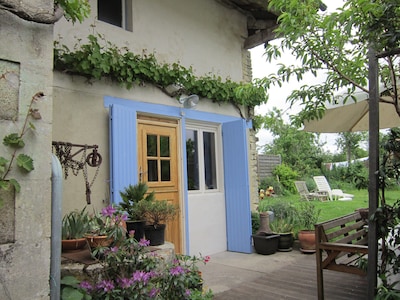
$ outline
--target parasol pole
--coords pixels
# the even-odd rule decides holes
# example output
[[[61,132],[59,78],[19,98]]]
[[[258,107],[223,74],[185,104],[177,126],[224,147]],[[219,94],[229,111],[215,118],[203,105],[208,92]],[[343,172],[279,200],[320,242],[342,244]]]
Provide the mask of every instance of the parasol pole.
[[[379,182],[378,178],[379,174],[379,103],[378,62],[375,50],[370,46],[368,54],[369,64],[369,71],[368,75],[369,79],[369,158],[369,186],[368,190],[369,200],[369,217],[374,213],[375,213],[378,206],[379,192]],[[368,268],[367,272],[368,286],[368,299],[372,300],[375,298],[377,283],[377,251],[378,247],[376,222],[369,219],[368,223]]]

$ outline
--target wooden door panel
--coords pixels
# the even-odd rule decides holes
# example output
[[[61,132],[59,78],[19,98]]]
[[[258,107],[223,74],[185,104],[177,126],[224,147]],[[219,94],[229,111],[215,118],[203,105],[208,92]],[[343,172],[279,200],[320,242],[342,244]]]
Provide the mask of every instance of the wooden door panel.
[[[156,199],[161,200],[166,200],[179,207],[179,211],[175,218],[167,223],[165,235],[166,241],[172,242],[175,246],[175,251],[182,254],[182,240],[181,217],[178,164],[178,124],[169,120],[163,122],[159,119],[155,120],[138,118],[138,140],[139,178],[142,182],[146,182],[150,191],[155,191]]]

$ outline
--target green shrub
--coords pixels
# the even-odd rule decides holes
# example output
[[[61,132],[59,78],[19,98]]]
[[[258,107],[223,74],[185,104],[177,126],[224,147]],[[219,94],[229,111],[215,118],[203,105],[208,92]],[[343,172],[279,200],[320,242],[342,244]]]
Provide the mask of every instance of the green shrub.
[[[285,189],[286,190],[291,193],[295,193],[296,191],[292,181],[296,180],[299,176],[298,173],[295,171],[289,166],[285,164],[281,164],[281,165],[276,166],[273,172],[273,175],[280,179],[279,180],[279,181]]]

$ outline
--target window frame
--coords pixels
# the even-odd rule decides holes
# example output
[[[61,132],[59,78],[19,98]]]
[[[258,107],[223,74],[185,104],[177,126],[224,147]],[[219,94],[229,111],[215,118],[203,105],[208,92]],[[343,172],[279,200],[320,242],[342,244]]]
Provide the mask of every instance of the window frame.
[[[132,32],[133,30],[133,25],[132,0],[120,0],[121,2],[121,13],[122,17],[121,22],[121,26],[116,25],[108,22],[99,18],[99,1],[97,1],[97,20],[106,24],[113,26]]]
[[[223,165],[222,142],[222,130],[220,124],[195,122],[191,121],[186,121],[185,131],[190,130],[197,131],[198,144],[197,147],[198,154],[199,184],[199,189],[195,190],[191,190],[187,189],[188,193],[212,193],[219,192],[223,191],[224,184],[223,177]],[[206,181],[205,176],[204,147],[203,132],[209,132],[214,133],[215,141],[215,176],[217,184],[217,188],[213,189],[207,189],[205,182]],[[187,160],[185,167],[187,173]],[[184,142],[186,146],[186,137]]]

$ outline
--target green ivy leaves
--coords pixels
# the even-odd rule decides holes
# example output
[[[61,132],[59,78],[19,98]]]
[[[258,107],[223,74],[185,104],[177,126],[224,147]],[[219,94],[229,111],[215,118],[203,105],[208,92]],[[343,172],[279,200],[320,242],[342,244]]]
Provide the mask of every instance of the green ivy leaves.
[[[45,95],[41,92],[37,92],[32,98],[26,114],[25,121],[20,133],[13,133],[6,135],[3,139],[3,145],[12,149],[10,160],[0,155],[0,189],[7,191],[12,187],[14,188],[15,192],[19,192],[21,188],[19,182],[14,178],[8,178],[9,172],[13,169],[14,163],[18,169],[24,173],[31,172],[34,168],[33,159],[29,156],[22,153],[16,153],[26,146],[23,138],[28,129],[34,130],[35,126],[29,121],[29,118],[36,119],[41,119],[41,117],[38,109],[32,109],[33,104]],[[2,205],[2,200],[0,197],[0,208]]]
[[[67,47],[56,42],[54,52],[54,65],[55,69],[73,74],[76,74],[97,80],[103,77],[109,78],[119,83],[129,89],[134,85],[138,85],[144,83],[150,83],[164,90],[168,86],[174,84],[181,86],[183,91],[188,94],[196,94],[204,98],[208,98],[218,103],[230,103],[236,105],[242,105],[252,107],[266,102],[267,98],[262,81],[256,81],[252,84],[248,83],[237,83],[227,79],[224,83],[220,77],[213,75],[208,75],[201,77],[195,77],[191,68],[185,68],[177,63],[169,64],[160,64],[156,59],[154,54],[147,54],[137,55],[131,52],[126,48],[119,48],[105,40],[104,36],[100,35],[88,35],[88,44],[76,45],[74,51],[70,51]]]

